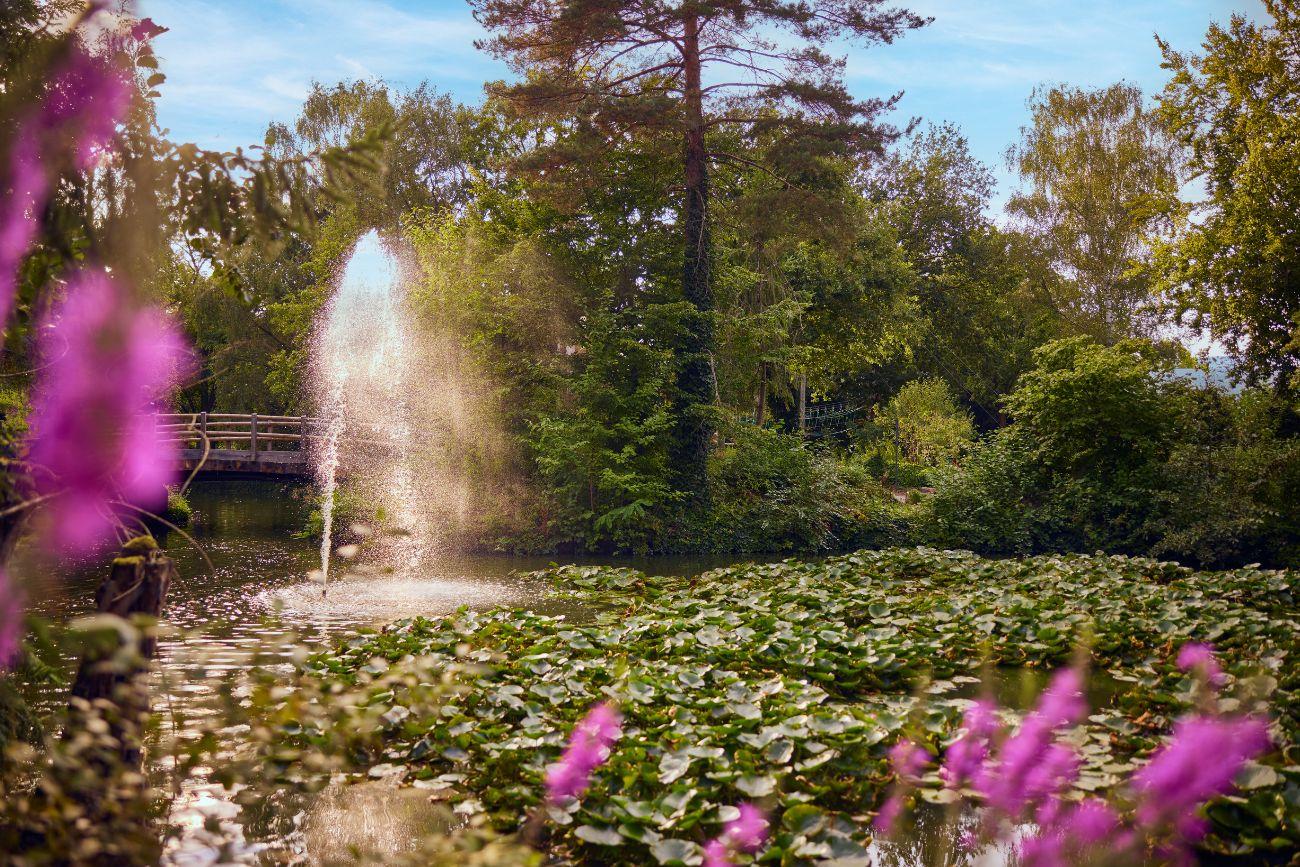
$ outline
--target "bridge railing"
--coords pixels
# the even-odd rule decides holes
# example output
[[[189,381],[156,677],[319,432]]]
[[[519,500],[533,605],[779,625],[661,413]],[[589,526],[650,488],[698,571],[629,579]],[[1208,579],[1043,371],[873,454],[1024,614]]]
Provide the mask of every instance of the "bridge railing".
[[[263,451],[301,450],[304,444],[319,437],[319,420],[313,417],[297,416],[201,412],[197,413],[161,413],[156,416],[156,425],[164,441],[184,448],[203,449],[205,440],[212,451],[235,450],[250,452],[254,458]]]

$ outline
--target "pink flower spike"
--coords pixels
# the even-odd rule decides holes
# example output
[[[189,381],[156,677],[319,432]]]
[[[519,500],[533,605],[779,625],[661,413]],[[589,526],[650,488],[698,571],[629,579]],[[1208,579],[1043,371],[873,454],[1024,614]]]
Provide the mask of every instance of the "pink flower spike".
[[[0,570],[0,669],[4,669],[11,665],[17,657],[22,636],[23,620],[23,602],[21,593],[5,571]]]
[[[902,793],[894,792],[885,801],[875,819],[874,828],[880,836],[889,837],[895,832],[897,823],[903,812],[904,800]]]
[[[1186,843],[1194,843],[1205,833],[1205,825],[1197,814],[1201,805],[1212,798],[1231,792],[1235,778],[1247,761],[1267,751],[1272,745],[1266,721],[1253,717],[1228,718],[1196,717],[1177,722],[1169,741],[1154,753],[1148,763],[1134,774],[1133,787],[1139,799],[1137,822],[1150,831],[1169,828]]]
[[[999,727],[995,705],[989,699],[980,699],[967,709],[963,721],[963,736],[949,746],[945,752],[940,774],[946,785],[955,788],[972,779],[987,756],[989,739],[996,733]]]
[[[12,138],[8,164],[1,167],[0,187],[7,187],[9,193],[0,204],[0,328],[8,321],[17,284],[17,271],[38,235],[55,175],[70,159],[80,171],[92,166],[110,141],[118,123],[129,107],[132,90],[125,76],[105,60],[93,57],[78,47],[51,76],[43,102],[20,119]]]
[[[1222,686],[1226,678],[1217,660],[1212,646],[1204,643],[1190,642],[1182,646],[1179,651],[1176,662],[1179,669],[1186,672],[1195,672],[1205,679],[1205,681],[1214,686]]]
[[[558,761],[546,769],[545,780],[549,801],[553,804],[580,797],[587,789],[592,771],[608,758],[612,745],[621,735],[621,716],[616,709],[606,702],[592,708],[575,727],[566,750]]]
[[[100,270],[76,273],[67,287],[67,297],[40,328],[41,375],[33,390],[33,409],[29,419],[28,462],[33,466],[36,492],[53,498],[46,509],[52,542],[67,552],[87,552],[110,535],[117,521],[116,501],[151,510],[165,503],[167,484],[174,480],[174,447],[163,438],[154,419],[154,404],[179,382],[188,362],[183,338],[167,318],[152,308],[137,309],[115,280]]]
[[[908,739],[902,739],[889,750],[889,755],[894,772],[899,778],[914,781],[930,760],[930,755],[928,751]]]
[[[704,855],[702,867],[735,867],[730,857],[731,854],[724,842],[720,839],[713,839],[704,848]]]
[[[726,824],[724,828],[723,839],[733,851],[752,853],[761,848],[768,834],[768,821],[764,812],[759,807],[746,803],[739,806],[740,815]]]
[[[1061,669],[1054,674],[1047,688],[1040,697],[1037,709],[1037,713],[1046,719],[1053,728],[1077,722],[1087,714],[1088,709],[1083,690],[1083,675],[1077,668]]]

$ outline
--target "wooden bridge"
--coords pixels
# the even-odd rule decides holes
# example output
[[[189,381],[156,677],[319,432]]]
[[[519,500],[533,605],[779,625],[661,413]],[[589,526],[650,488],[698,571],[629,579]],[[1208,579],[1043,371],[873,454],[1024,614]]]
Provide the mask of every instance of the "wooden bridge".
[[[247,475],[293,477],[310,477],[313,471],[308,448],[312,440],[321,438],[319,420],[313,417],[201,412],[197,413],[166,413],[157,415],[157,423],[164,440],[178,447],[179,470],[207,475]]]

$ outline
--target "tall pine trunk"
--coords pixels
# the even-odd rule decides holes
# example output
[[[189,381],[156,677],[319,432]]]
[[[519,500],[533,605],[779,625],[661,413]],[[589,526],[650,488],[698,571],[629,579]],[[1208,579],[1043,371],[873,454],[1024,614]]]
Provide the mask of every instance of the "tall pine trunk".
[[[711,363],[714,337],[710,226],[708,217],[709,183],[705,144],[698,18],[686,17],[683,37],[685,130],[685,171],[683,296],[694,308],[688,322],[679,360],[677,422],[677,467],[683,484],[702,501],[707,495],[707,456],[714,431],[710,408],[715,393]]]

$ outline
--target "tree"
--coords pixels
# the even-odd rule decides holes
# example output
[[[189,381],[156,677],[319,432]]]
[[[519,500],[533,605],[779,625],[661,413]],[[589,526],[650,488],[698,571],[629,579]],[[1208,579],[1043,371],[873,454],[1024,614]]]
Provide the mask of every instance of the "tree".
[[[1160,98],[1160,113],[1176,139],[1189,148],[1190,175],[1203,183],[1207,198],[1195,206],[1175,240],[1157,246],[1156,269],[1159,283],[1217,337],[1235,348],[1251,380],[1272,382],[1293,393],[1300,391],[1300,183],[1300,12],[1286,0],[1264,0],[1273,23],[1259,26],[1242,15],[1233,15],[1227,26],[1212,25],[1205,36],[1203,55],[1181,54],[1160,41],[1165,66],[1174,73]]]
[[[683,195],[679,220],[683,253],[682,296],[696,311],[679,346],[677,433],[680,475],[701,494],[712,427],[708,407],[715,395],[712,355],[714,344],[709,168],[716,160],[758,164],[787,179],[829,152],[878,152],[896,133],[876,119],[898,99],[854,100],[840,80],[844,62],[831,59],[819,46],[842,36],[887,43],[925,20],[903,10],[883,8],[880,0],[688,0],[679,4],[617,0],[471,0],[476,19],[496,35],[482,44],[525,76],[519,84],[494,88],[523,112],[566,120],[568,132],[536,152],[533,165],[545,168],[578,160],[587,164],[631,133],[675,135],[681,143]],[[781,131],[759,161],[735,151],[711,150],[711,143],[727,130],[750,139]]]
[[[1031,353],[1036,347],[1060,335],[1060,317],[1051,309],[1061,278],[1040,263],[1023,235],[997,227],[987,214],[994,184],[991,171],[971,155],[966,138],[951,124],[919,130],[906,149],[892,155],[870,179],[870,195],[896,233],[904,255],[916,275],[913,290],[918,317],[925,323],[915,341],[911,367],[894,375],[942,378],[965,400],[985,427],[1005,422],[999,407],[1001,397],[1013,388],[1018,377],[1032,366]]]
[[[422,208],[445,208],[462,202],[467,183],[462,157],[462,131],[467,111],[425,83],[408,92],[396,92],[383,82],[340,82],[330,88],[315,82],[294,124],[272,123],[265,139],[272,154],[285,158],[329,148],[342,148],[379,133],[384,140],[375,171],[358,175],[349,186],[341,190],[344,199],[356,206],[363,226],[394,228],[402,216]]]
[[[1155,311],[1149,280],[1134,266],[1147,257],[1147,239],[1168,228],[1179,190],[1179,150],[1166,134],[1158,117],[1147,108],[1140,88],[1122,82],[1094,91],[1064,86],[1036,89],[1029,101],[1033,124],[1022,129],[1022,141],[1007,150],[1008,163],[1027,186],[1010,197],[1006,208],[1022,229],[1039,243],[1044,256],[1067,281],[1061,285],[1071,290],[1056,300],[1061,311],[1079,329],[1106,343],[1151,333]]]

